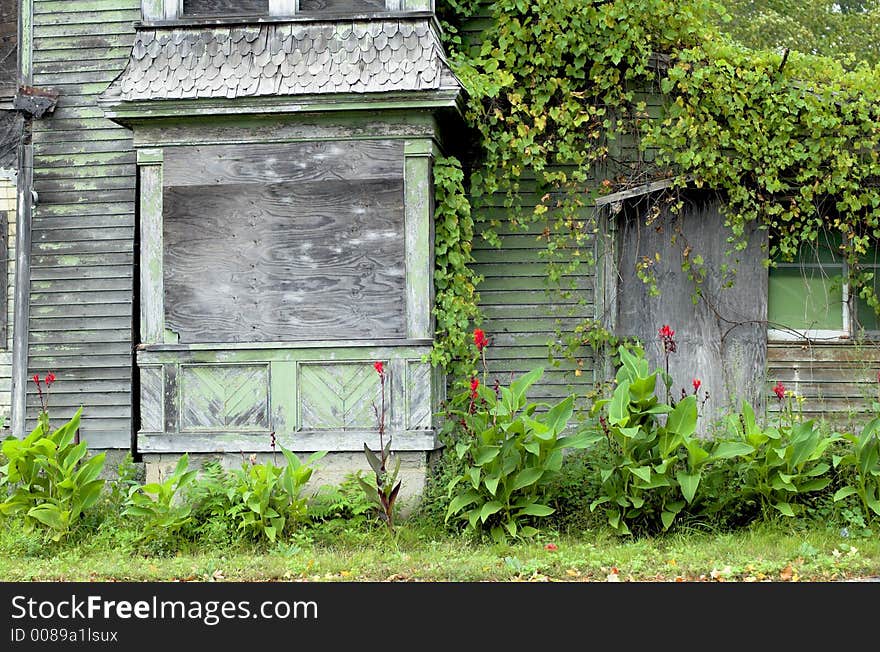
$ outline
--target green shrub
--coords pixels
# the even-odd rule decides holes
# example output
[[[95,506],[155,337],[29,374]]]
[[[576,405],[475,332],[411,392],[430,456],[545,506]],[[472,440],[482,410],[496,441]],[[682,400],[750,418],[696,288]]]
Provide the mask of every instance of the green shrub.
[[[465,463],[464,471],[452,479],[447,489],[450,502],[447,509],[446,520],[454,516],[463,520],[472,531],[488,530],[497,542],[512,537],[530,537],[538,531],[529,523],[535,518],[550,516],[554,510],[545,503],[547,485],[560,470],[563,462],[563,451],[568,448],[586,448],[590,442],[586,435],[562,436],[573,410],[573,397],[568,398],[554,406],[527,402],[526,393],[531,386],[543,376],[543,368],[538,368],[511,383],[509,387],[499,387],[497,392],[474,381],[471,392],[464,392],[453,403],[449,410],[447,423],[464,429],[454,447],[456,457]],[[538,412],[539,407],[549,408],[546,412]]]
[[[829,474],[832,465],[827,461],[826,450],[842,437],[836,434],[826,435],[814,420],[800,422],[790,414],[774,425],[762,425],[757,422],[752,407],[744,401],[741,413],[728,418],[731,444],[738,444],[741,448],[733,462],[738,501],[755,500],[766,517],[771,508],[783,515],[792,517],[803,511],[802,499],[805,495],[825,489],[833,481]]]
[[[837,490],[834,495],[834,502],[840,501],[850,496],[858,496],[863,518],[868,523],[880,516],[880,417],[876,417],[866,424],[859,435],[847,434],[841,435],[850,445],[849,449],[844,455],[833,455],[833,467],[849,473],[851,479],[849,484]]]
[[[196,481],[197,471],[189,468],[188,453],[180,457],[173,472],[163,482],[131,486],[122,516],[133,516],[140,519],[140,532],[137,540],[143,542],[150,542],[166,540],[178,534],[192,522],[191,504],[183,499],[185,490]]]
[[[312,465],[326,455],[326,451],[312,454],[304,464],[293,452],[280,447],[287,463],[284,467],[279,467],[270,462],[259,464],[247,461],[243,462],[241,467],[232,474],[232,483],[227,494],[231,504],[229,514],[236,520],[238,529],[255,539],[266,537],[271,543],[291,524],[303,521],[308,513],[308,498],[301,494],[313,471]]]
[[[687,396],[673,406],[660,402],[656,395],[657,381],[663,372],[659,370],[651,372],[641,350],[631,352],[620,346],[619,353],[621,364],[615,377],[616,387],[611,398],[597,401],[590,412],[598,421],[593,427],[595,438],[606,442],[608,459],[600,468],[601,487],[597,496],[590,506],[591,511],[602,506],[610,526],[619,534],[629,534],[635,529],[649,533],[668,529],[688,505],[693,512],[699,512],[706,496],[698,492],[704,475],[716,464],[744,452],[746,448],[737,442],[717,441],[702,441],[695,436],[698,415],[696,395]]]
[[[81,519],[83,513],[97,502],[105,481],[99,478],[106,457],[103,452],[88,458],[86,441],[75,443],[82,407],[73,418],[57,429],[51,430],[47,411],[41,412],[36,428],[24,439],[7,438],[1,446],[6,462],[0,469],[0,490],[5,490],[6,496],[0,507],[0,516],[22,515],[25,529],[44,528],[53,540],[58,541],[69,535]]]

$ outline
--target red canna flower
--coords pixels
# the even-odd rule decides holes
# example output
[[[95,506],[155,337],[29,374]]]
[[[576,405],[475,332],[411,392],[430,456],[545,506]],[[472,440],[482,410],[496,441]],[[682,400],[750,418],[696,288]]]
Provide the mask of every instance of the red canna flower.
[[[667,354],[676,352],[676,343],[674,339],[675,331],[667,325],[663,325],[658,331],[658,334],[663,344],[664,350],[664,354],[669,355]]]
[[[479,328],[476,328],[473,333],[473,339],[478,351],[482,352],[484,348],[489,344],[488,340],[483,330]]]
[[[35,374],[33,377],[34,382],[39,386],[41,382],[41,380],[38,374]]]
[[[549,543],[544,546],[545,550],[553,552],[558,550],[558,548],[557,544],[553,543]]]
[[[384,376],[384,366],[383,362],[379,361],[376,361],[373,366],[376,371],[380,376]]]
[[[478,398],[478,392],[477,392],[480,382],[477,378],[473,378],[470,384],[471,394],[471,398],[474,399]]]
[[[47,386],[51,386],[51,384],[55,382],[56,378],[56,377],[53,372],[50,372],[46,375],[45,380]]]
[[[699,390],[702,384],[700,379],[694,378],[692,381],[693,389],[694,387],[694,391],[696,394]]]
[[[777,383],[772,389],[775,394],[780,402],[784,398],[786,390],[785,386],[778,380]]]

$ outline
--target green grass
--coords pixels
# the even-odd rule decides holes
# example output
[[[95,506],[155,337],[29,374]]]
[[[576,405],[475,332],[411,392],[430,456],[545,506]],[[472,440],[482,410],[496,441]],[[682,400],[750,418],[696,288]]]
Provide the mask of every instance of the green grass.
[[[275,546],[260,546],[233,540],[212,544],[184,542],[180,551],[167,546],[158,554],[137,549],[130,532],[104,525],[61,544],[46,543],[39,534],[25,534],[13,520],[5,522],[0,533],[0,580],[7,581],[392,581],[461,582],[564,581],[577,582],[617,580],[650,582],[699,581],[836,581],[880,575],[880,541],[876,538],[844,538],[837,530],[811,529],[798,522],[763,523],[735,533],[681,533],[655,538],[621,539],[604,530],[587,531],[577,536],[543,533],[537,541],[502,545],[477,541],[416,524],[403,523],[393,535],[381,527],[336,525],[304,528]]]

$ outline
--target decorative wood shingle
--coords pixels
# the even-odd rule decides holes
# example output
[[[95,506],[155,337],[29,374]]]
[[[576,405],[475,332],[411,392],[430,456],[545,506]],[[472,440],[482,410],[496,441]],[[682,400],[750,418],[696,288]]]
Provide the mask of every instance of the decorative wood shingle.
[[[341,93],[371,93],[455,89],[460,86],[447,65],[439,39],[427,17],[397,19],[274,23],[223,26],[153,27],[138,31],[127,67],[105,94],[105,99],[120,101],[243,97]]]

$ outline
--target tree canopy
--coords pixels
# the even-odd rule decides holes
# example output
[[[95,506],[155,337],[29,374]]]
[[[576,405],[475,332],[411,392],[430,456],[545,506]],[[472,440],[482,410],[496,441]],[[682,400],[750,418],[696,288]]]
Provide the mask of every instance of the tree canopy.
[[[788,48],[809,54],[828,56],[839,60],[850,59],[854,62],[863,60],[873,64],[880,62],[880,0],[774,0],[721,0],[729,19],[719,21],[721,29],[743,45],[758,49]]]

